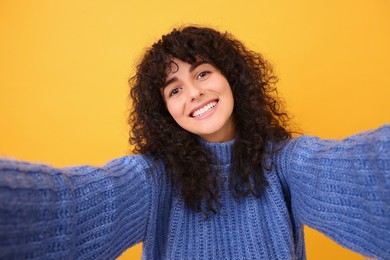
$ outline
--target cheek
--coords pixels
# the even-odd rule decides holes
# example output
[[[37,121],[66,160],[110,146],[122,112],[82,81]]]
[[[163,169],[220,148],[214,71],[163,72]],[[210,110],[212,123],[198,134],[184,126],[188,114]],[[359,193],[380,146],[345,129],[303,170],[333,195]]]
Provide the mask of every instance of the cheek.
[[[223,94],[227,94],[232,91],[230,86],[228,82],[225,78],[221,77],[217,80],[219,81],[214,82],[215,90],[220,93]]]
[[[168,102],[167,105],[167,109],[168,111],[174,119],[176,121],[180,120],[180,117],[184,115],[184,104],[181,103],[183,102]]]
[[[229,85],[226,86],[220,89],[220,93],[225,97],[227,102],[232,103],[230,102],[234,103],[234,98],[233,93]]]
[[[227,103],[231,110],[233,110],[234,106],[234,98],[232,90],[231,90],[229,86],[228,89],[225,90],[225,95]]]
[[[173,108],[169,106],[167,106],[168,111],[171,116],[176,120],[175,117],[175,110],[171,109]]]

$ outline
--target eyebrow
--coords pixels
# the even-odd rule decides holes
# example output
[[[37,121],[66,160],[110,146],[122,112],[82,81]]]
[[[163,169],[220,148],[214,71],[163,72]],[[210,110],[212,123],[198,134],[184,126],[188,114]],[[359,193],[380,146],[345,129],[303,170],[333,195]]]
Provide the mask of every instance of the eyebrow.
[[[199,60],[192,64],[191,65],[189,69],[189,71],[190,73],[194,71],[197,67],[205,63],[209,63],[207,61],[203,60]],[[164,89],[169,85],[172,83],[176,82],[178,80],[177,77],[172,77],[172,78],[165,82],[163,86],[162,85],[162,89]]]

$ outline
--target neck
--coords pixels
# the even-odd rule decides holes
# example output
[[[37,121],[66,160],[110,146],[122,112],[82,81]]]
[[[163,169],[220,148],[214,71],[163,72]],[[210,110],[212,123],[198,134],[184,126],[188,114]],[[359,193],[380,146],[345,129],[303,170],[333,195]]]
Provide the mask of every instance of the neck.
[[[200,138],[199,137],[199,142],[209,151],[218,159],[218,164],[227,165],[225,164],[230,164],[232,161],[233,153],[233,149],[235,141],[234,139],[226,142],[208,142]]]

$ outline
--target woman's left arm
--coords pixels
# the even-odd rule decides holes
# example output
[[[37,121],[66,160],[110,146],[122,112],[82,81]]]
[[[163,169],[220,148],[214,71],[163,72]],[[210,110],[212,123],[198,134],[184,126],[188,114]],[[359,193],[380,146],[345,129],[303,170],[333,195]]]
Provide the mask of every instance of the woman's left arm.
[[[373,131],[364,132],[342,140],[322,140],[318,138],[305,136],[295,139],[288,144],[285,151],[289,155],[283,170],[291,192],[291,204],[293,213],[301,224],[305,224],[323,233],[344,246],[361,254],[382,259],[390,259],[390,124]]]

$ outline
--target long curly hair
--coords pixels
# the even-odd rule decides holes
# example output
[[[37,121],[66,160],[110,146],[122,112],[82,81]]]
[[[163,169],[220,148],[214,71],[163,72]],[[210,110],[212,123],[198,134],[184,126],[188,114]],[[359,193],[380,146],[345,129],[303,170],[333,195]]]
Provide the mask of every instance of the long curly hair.
[[[197,136],[181,128],[170,115],[163,100],[160,90],[163,86],[173,57],[192,64],[200,58],[205,60],[216,66],[227,79],[233,92],[234,102],[233,115],[237,129],[237,134],[234,145],[232,169],[230,176],[229,188],[231,192],[237,196],[246,196],[250,194],[260,196],[262,191],[268,184],[265,177],[264,158],[268,152],[266,146],[270,143],[278,143],[289,138],[291,134],[287,129],[288,116],[274,86],[277,81],[270,64],[265,60],[261,54],[248,50],[244,45],[228,32],[220,32],[211,28],[190,26],[176,29],[165,35],[148,49],[137,67],[136,74],[129,81],[131,88],[130,96],[133,106],[128,120],[131,126],[129,142],[135,147],[133,152],[151,155],[163,161],[173,184],[182,195],[187,206],[196,211],[210,212],[217,213],[219,206],[219,177],[210,170],[210,162],[214,159],[200,143]]]

